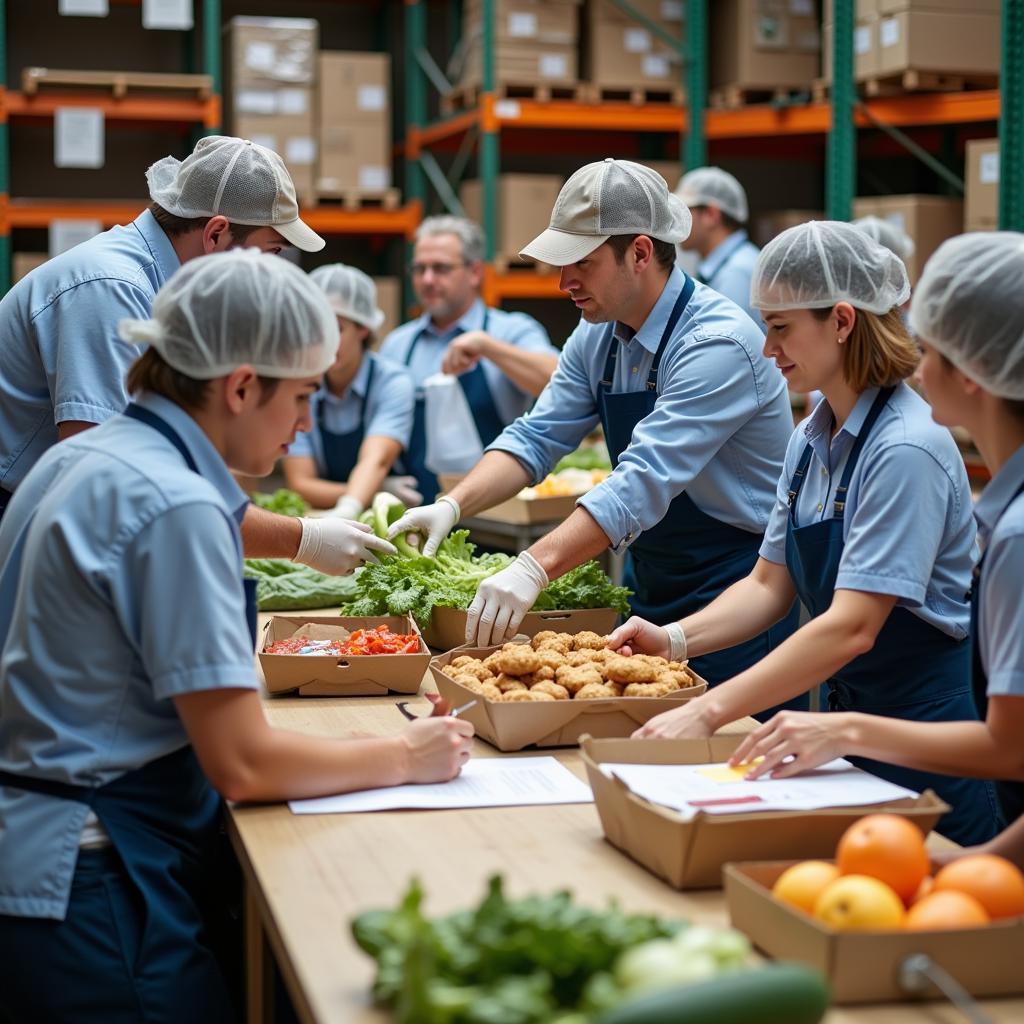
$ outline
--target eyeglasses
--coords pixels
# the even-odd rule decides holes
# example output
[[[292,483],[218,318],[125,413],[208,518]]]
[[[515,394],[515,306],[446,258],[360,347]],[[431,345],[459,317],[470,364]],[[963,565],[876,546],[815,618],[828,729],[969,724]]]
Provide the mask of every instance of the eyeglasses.
[[[467,262],[464,261],[456,264],[446,263],[413,263],[410,267],[410,273],[415,277],[420,277],[429,272],[438,277],[444,277],[449,275],[460,267],[468,266]]]

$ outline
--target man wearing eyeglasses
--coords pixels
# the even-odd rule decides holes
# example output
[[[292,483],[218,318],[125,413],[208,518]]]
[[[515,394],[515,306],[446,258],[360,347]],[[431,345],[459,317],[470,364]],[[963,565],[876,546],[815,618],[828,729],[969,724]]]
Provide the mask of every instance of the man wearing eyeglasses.
[[[458,376],[483,447],[489,445],[505,427],[523,414],[543,389],[557,365],[558,354],[540,323],[525,314],[488,308],[479,295],[483,272],[483,235],[480,227],[465,217],[439,216],[425,219],[416,232],[411,271],[414,290],[423,315],[395,329],[383,341],[380,355],[408,366],[418,387],[412,435],[404,456],[405,469],[414,476],[423,499],[431,502],[439,489],[437,478],[426,466],[425,404],[421,384],[438,371]]]

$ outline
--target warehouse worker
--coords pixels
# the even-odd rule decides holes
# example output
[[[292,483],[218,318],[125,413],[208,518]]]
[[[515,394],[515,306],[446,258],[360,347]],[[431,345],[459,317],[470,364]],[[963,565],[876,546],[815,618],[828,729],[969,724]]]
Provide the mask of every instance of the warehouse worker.
[[[207,253],[220,253],[242,245],[274,254],[289,246],[312,252],[323,248],[324,241],[299,218],[294,186],[281,158],[275,152],[242,139],[210,136],[201,140],[184,162],[168,156],[151,166],[146,173],[151,203],[130,225],[115,227],[47,262],[14,286],[0,302],[0,516],[24,476],[50,446],[122,412],[128,400],[124,374],[143,349],[122,344],[116,333],[121,318],[147,318],[156,292],[183,263]],[[342,521],[294,520],[250,507],[242,530],[248,555],[294,558],[330,574],[349,571],[370,553],[358,534]]]
[[[265,476],[297,431],[310,428],[309,400],[335,357],[339,338],[335,315],[320,290],[290,263],[243,251],[191,260],[157,293],[151,319],[123,321],[122,336],[150,347],[128,372],[134,400],[124,414],[48,450],[22,482],[0,527],[0,987],[0,1019],[16,1021],[198,1021],[218,1024],[236,1018],[210,945],[225,887],[215,873],[221,800],[276,801],[405,783],[450,780],[469,757],[472,727],[450,716],[415,722],[398,736],[350,740],[299,735],[270,728],[262,712],[253,656],[255,616],[248,617],[238,519],[247,502],[230,472]]]
[[[701,167],[688,172],[680,180],[675,192],[692,213],[693,222],[690,235],[682,244],[683,250],[698,252],[702,260],[698,270],[699,279],[743,308],[760,328],[761,320],[750,304],[750,281],[759,250],[749,239],[745,227],[749,217],[748,200],[742,185],[733,175],[718,167]]]
[[[438,490],[437,478],[426,466],[427,445],[423,381],[440,372],[458,376],[483,447],[491,443],[506,425],[524,412],[544,387],[557,364],[558,355],[542,326],[526,314],[487,307],[479,296],[483,272],[484,239],[479,226],[462,217],[441,216],[425,219],[417,230],[411,268],[413,289],[423,312],[420,317],[395,329],[384,339],[380,354],[409,368],[417,387],[412,436],[402,464],[415,477],[424,500],[433,500]]]
[[[810,222],[782,233],[761,252],[752,282],[752,300],[769,327],[764,349],[798,391],[821,390],[825,398],[792,435],[769,526],[754,571],[706,607],[666,628],[632,618],[612,635],[609,646],[686,657],[726,648],[762,631],[799,598],[813,618],[763,661],[680,709],[657,716],[637,732],[644,737],[705,737],[725,724],[828,683],[830,709],[927,722],[977,720],[971,692],[968,591],[976,537],[966,470],[950,433],[933,422],[928,405],[905,382],[917,366],[918,354],[899,312],[910,291],[905,268],[896,256],[846,222]],[[990,839],[1000,820],[992,784],[868,762],[863,766],[884,778],[919,791],[931,786],[953,809],[938,827],[959,843]]]
[[[564,348],[557,370],[533,410],[506,430],[451,493],[436,504],[405,514],[394,529],[424,531],[431,551],[463,514],[473,515],[539,480],[600,421],[615,468],[608,478],[579,499],[572,516],[482,585],[471,607],[467,639],[485,647],[512,634],[547,582],[608,548],[628,552],[626,584],[634,590],[633,610],[663,624],[698,609],[752,569],[771,508],[792,421],[783,375],[760,352],[763,340],[751,320],[736,305],[676,269],[674,245],[688,237],[690,213],[656,172],[633,162],[610,159],[584,166],[569,178],[556,200],[549,228],[523,250],[527,255],[562,268],[560,283],[583,316]],[[695,662],[693,668],[711,682],[727,678],[763,656],[795,627],[796,605],[745,645]]]
[[[348,519],[358,516],[384,484],[396,460],[408,443],[413,421],[414,386],[409,371],[367,350],[386,316],[377,306],[376,287],[371,277],[356,268],[337,263],[316,268],[310,276],[327,297],[337,317],[341,337],[337,360],[325,375],[321,387],[311,400],[312,429],[298,434],[283,464],[287,485],[316,507],[333,509],[334,514]]]
[[[758,774],[778,768],[784,776],[849,753],[914,768],[999,779],[1024,780],[1024,608],[1020,586],[1024,573],[1024,235],[1007,232],[963,235],[945,242],[927,262],[912,302],[910,323],[924,352],[918,373],[936,421],[946,427],[964,426],[974,440],[993,475],[974,509],[984,552],[971,586],[972,683],[983,723],[966,714],[963,721],[938,723],[863,715],[855,711],[825,716],[810,715],[780,716],[751,736],[740,751],[747,756],[766,756]],[[1024,807],[1024,785],[1019,781],[997,785],[1006,820],[1018,820]],[[779,767],[782,757],[795,756],[791,765]],[[1011,841],[1008,837],[992,841],[994,847]]]

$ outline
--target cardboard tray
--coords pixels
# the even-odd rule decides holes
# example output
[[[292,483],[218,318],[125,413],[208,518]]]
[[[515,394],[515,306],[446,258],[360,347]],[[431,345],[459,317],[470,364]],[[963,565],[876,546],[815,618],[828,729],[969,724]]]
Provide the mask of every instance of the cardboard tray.
[[[546,522],[559,522],[564,520],[574,511],[579,495],[567,495],[529,500],[513,497],[476,514],[471,518],[476,518],[519,525]],[[438,479],[443,492],[449,492],[462,477],[458,475],[442,474]]]
[[[502,751],[518,751],[528,746],[543,747],[576,746],[581,736],[625,737],[654,716],[678,706],[705,692],[708,683],[696,676],[698,683],[667,697],[655,698],[625,697],[576,701],[500,703],[490,702],[460,684],[442,671],[453,657],[464,655],[484,658],[498,647],[481,648],[461,647],[431,660],[430,668],[439,693],[457,706],[477,698],[477,704],[461,715],[473,724],[477,735]]]
[[[583,738],[580,748],[605,836],[610,843],[677,889],[716,888],[722,885],[722,866],[727,862],[748,859],[752,853],[774,859],[831,859],[837,842],[848,826],[862,815],[887,809],[908,818],[927,833],[949,808],[930,791],[915,797],[880,805],[807,811],[767,811],[755,814],[710,815],[700,812],[689,821],[668,808],[648,802],[634,794],[620,779],[607,777],[598,766],[603,762],[649,764],[699,764],[725,761],[745,737],[736,734],[715,736],[705,740],[622,740]]]
[[[839,932],[775,898],[769,890],[781,873],[795,861],[728,864],[725,869],[725,894],[733,926],[746,933],[759,948],[772,957],[802,962],[821,971],[828,979],[835,1003],[866,1003],[921,998],[908,993],[899,983],[900,966],[908,955],[926,954],[975,997],[1005,996],[1024,992],[1024,975],[1020,968],[1020,954],[1024,946],[1024,918],[998,921],[984,927],[938,931],[887,931]],[[929,986],[924,998],[944,998],[938,990]]]
[[[273,615],[265,627],[258,653],[268,692],[274,694],[296,691],[303,696],[352,696],[383,695],[391,691],[410,694],[418,692],[430,660],[430,653],[413,619],[409,616],[350,617],[342,616],[319,616],[307,614]],[[305,623],[341,626],[352,632],[361,628],[375,628],[383,623],[396,633],[420,635],[420,652],[415,654],[363,655],[340,659],[329,656],[272,655],[263,652],[269,644],[291,636]]]
[[[581,609],[580,610],[527,612],[516,633],[531,637],[544,630],[572,633],[591,631],[603,636],[613,630],[619,614],[614,608]],[[432,611],[431,620],[423,634],[426,641],[432,648],[445,652],[464,645],[466,641],[465,635],[468,612],[462,609],[435,607]]]

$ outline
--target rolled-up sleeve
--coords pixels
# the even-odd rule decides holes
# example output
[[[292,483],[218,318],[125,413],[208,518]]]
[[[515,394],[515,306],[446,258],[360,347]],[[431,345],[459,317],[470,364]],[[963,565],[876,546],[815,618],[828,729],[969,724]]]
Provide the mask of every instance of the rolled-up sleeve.
[[[413,425],[415,390],[411,375],[402,368],[385,363],[378,363],[378,372],[381,376],[380,382],[374,384],[370,398],[365,432],[367,436],[382,436],[395,440],[404,448],[408,447]]]
[[[981,614],[980,640],[985,659],[989,696],[1024,696],[1024,604],[1021,600],[1021,581],[1024,577],[1024,531],[1019,530],[1007,535],[996,534],[989,546],[985,561],[981,593]]]
[[[728,337],[696,337],[689,340],[661,365],[665,383],[653,410],[634,429],[631,441],[611,475],[578,501],[602,527],[617,551],[662,520],[672,501],[690,485],[725,443],[757,410],[757,393],[752,366],[742,345]]]

